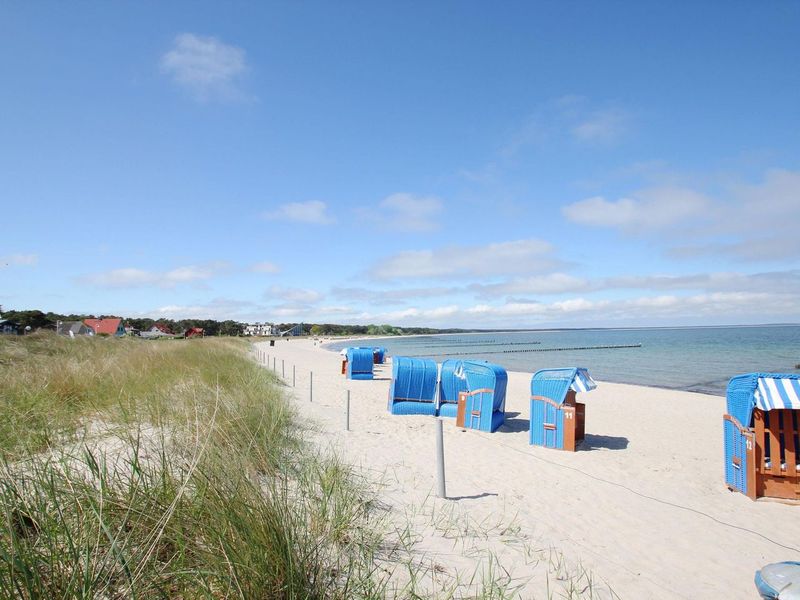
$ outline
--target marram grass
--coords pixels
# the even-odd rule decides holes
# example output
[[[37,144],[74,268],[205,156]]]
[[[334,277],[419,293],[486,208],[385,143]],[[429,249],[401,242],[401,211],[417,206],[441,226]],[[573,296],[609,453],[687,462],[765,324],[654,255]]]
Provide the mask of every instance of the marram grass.
[[[46,334],[0,339],[0,380],[4,418],[0,430],[0,596],[6,598],[346,598],[383,597],[386,592],[374,565],[380,537],[372,516],[370,494],[347,467],[333,459],[313,455],[299,442],[291,412],[272,377],[247,357],[247,345],[231,340],[206,339],[161,344],[129,339],[65,339]]]

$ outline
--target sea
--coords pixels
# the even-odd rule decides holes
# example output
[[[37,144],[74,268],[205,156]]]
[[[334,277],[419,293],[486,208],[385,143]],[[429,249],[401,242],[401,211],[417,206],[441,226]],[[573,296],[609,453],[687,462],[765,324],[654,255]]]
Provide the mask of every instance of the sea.
[[[539,369],[576,366],[586,368],[596,380],[682,390],[724,396],[728,381],[735,375],[752,372],[798,373],[800,362],[800,325],[766,325],[762,326],[548,330],[448,334],[424,336],[403,336],[364,340],[360,346],[385,346],[391,356],[409,356],[430,358],[439,362],[449,358],[475,358],[499,364],[508,370],[532,373]],[[357,342],[350,341],[327,344],[327,348],[338,351]]]

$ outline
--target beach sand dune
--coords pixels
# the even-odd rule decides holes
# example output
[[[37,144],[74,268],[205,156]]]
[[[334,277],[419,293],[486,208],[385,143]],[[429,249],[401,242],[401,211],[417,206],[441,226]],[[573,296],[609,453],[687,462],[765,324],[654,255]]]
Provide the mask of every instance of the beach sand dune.
[[[578,397],[587,404],[586,440],[578,452],[570,453],[528,446],[530,373],[509,373],[506,425],[494,434],[458,430],[451,419],[443,423],[448,499],[435,498],[435,420],[429,417],[389,415],[386,407],[392,365],[378,365],[374,381],[347,381],[340,373],[340,357],[308,340],[291,339],[256,346],[274,360],[279,377],[283,365],[290,394],[300,413],[319,425],[314,442],[332,449],[380,485],[380,499],[390,507],[399,542],[414,544],[407,557],[414,575],[399,569],[395,580],[416,576],[429,594],[456,586],[456,598],[479,591],[475,576],[505,582],[523,598],[584,592],[594,597],[647,598],[756,598],[753,573],[766,563],[800,559],[800,506],[751,499],[728,491],[723,482],[722,398],[677,391],[601,382],[595,391]],[[350,432],[344,432],[344,390],[351,390]],[[313,370],[313,402],[309,402],[309,372]],[[293,365],[296,369],[296,388],[291,388]]]

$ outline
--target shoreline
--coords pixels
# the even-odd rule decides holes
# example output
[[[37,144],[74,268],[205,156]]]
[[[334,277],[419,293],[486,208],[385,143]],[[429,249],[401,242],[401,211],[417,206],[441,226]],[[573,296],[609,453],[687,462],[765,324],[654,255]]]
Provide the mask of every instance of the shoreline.
[[[401,532],[405,526],[416,543],[414,550],[434,592],[457,584],[458,572],[466,579],[493,566],[495,571],[508,572],[508,583],[520,597],[544,595],[556,582],[592,579],[594,598],[753,598],[753,573],[766,563],[800,559],[796,541],[800,536],[799,507],[770,502],[754,502],[724,486],[722,421],[725,399],[716,396],[637,385],[599,382],[596,390],[578,397],[586,406],[586,441],[575,454],[528,445],[529,373],[509,372],[505,425],[494,434],[458,430],[450,420],[443,420],[448,499],[435,498],[434,421],[431,417],[389,415],[386,404],[392,365],[379,365],[373,381],[350,381],[341,376],[338,355],[308,339],[259,347],[275,361],[278,377],[284,365],[297,365],[296,387],[291,386],[291,366],[286,389],[302,418],[315,425],[314,444],[334,452],[379,486],[379,497]],[[346,391],[351,395],[350,432],[343,428],[343,398]],[[554,555],[564,567],[564,581],[553,573]],[[313,368],[313,402],[309,401],[309,371]],[[458,587],[466,596],[476,591]]]

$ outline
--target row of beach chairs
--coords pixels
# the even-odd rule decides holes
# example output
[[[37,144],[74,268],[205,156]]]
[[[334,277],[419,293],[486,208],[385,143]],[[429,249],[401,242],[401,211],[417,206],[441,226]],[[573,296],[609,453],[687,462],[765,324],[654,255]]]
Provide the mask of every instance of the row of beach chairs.
[[[389,394],[388,409],[390,413],[400,415],[424,415],[455,418],[457,427],[494,433],[505,421],[505,408],[507,373],[503,367],[486,361],[467,359],[448,359],[440,365],[429,359],[404,357],[394,357],[393,362],[393,374]],[[531,445],[574,451],[578,442],[584,438],[585,424],[585,405],[576,401],[576,392],[587,392],[597,387],[586,370],[581,368],[539,370],[532,376],[531,384],[529,441]]]
[[[731,378],[726,395],[727,413],[723,416],[725,477],[726,486],[753,499],[764,497],[800,500],[800,374],[750,373]],[[458,427],[494,433],[505,421],[506,371],[500,366],[484,361],[469,359],[446,360],[440,365],[429,359],[394,356],[388,406],[389,412],[396,415],[422,415],[455,418]],[[577,401],[576,394],[593,390],[597,386],[585,368],[542,369],[533,374],[531,381],[529,444],[573,451],[585,435],[585,405]],[[386,348],[348,348],[342,372],[352,379],[372,379],[372,365],[385,362]]]

